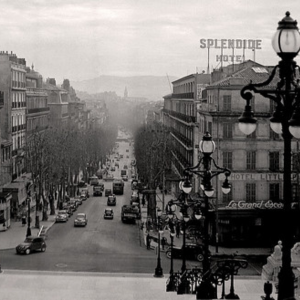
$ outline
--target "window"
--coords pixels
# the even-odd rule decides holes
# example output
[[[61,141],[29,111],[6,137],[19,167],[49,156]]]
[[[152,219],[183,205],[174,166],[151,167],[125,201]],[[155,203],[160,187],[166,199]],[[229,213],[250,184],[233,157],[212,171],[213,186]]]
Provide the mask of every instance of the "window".
[[[223,123],[223,138],[232,138],[232,123]]]
[[[226,111],[231,111],[231,95],[224,95],[223,98],[223,110]]]
[[[223,167],[226,168],[230,169],[231,171],[232,167],[232,152],[223,152]]]
[[[270,200],[275,201],[279,201],[279,183],[272,183],[270,184],[269,185],[269,196]]]
[[[277,151],[275,152],[270,152],[269,155],[269,169],[272,171],[279,171],[279,152]]]
[[[246,186],[246,201],[249,202],[255,202],[256,200],[256,184],[254,183],[247,183]]]
[[[256,152],[252,151],[248,151],[250,152],[247,152],[246,163],[246,169],[249,170],[255,170],[256,168]]]

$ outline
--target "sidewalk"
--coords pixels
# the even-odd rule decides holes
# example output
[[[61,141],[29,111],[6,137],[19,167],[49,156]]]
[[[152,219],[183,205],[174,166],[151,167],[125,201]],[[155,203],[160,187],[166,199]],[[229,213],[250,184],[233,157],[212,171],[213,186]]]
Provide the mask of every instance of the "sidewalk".
[[[11,219],[10,226],[6,231],[1,231],[0,234],[0,250],[12,249],[25,240],[27,231],[27,228],[28,224],[24,225],[22,225],[22,221],[16,221]],[[35,220],[36,212],[33,212],[30,214],[32,221],[30,225],[31,229],[31,235],[33,236],[37,236],[39,232],[43,225],[46,229],[46,231],[50,229],[51,227],[55,222],[55,215],[49,215],[50,211],[49,209],[48,214],[48,220],[46,221],[41,221],[42,217],[42,213],[38,211],[38,213],[40,220],[40,228],[35,228]]]
[[[210,251],[213,256],[229,256],[234,254],[238,255],[249,256],[268,256],[272,253],[270,248],[229,248],[218,246],[218,252],[215,246],[209,246]],[[143,208],[141,205],[141,214],[142,216],[141,221],[146,223],[147,219],[147,204]],[[174,246],[182,246],[183,242],[183,236],[184,235],[180,234],[179,238],[174,237]],[[162,194],[158,191],[157,198],[157,205],[161,210],[163,207],[162,198]],[[164,203],[165,207],[170,200],[175,199],[175,196],[168,194],[164,195]],[[166,238],[168,243],[171,244],[171,239],[169,233],[165,231],[161,236]],[[147,233],[145,225],[143,229],[144,237],[144,243],[146,246],[146,237]],[[157,247],[157,243],[153,242],[152,241],[151,246],[152,250]],[[157,233],[153,232],[151,235],[157,237]],[[188,238],[185,242],[189,242]]]

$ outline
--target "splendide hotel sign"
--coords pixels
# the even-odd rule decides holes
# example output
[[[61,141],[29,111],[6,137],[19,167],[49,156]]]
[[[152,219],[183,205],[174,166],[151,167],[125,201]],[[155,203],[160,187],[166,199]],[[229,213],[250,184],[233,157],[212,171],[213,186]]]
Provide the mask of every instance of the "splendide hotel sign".
[[[229,180],[236,181],[242,180],[249,181],[276,181],[283,180],[283,174],[281,173],[231,173]]]

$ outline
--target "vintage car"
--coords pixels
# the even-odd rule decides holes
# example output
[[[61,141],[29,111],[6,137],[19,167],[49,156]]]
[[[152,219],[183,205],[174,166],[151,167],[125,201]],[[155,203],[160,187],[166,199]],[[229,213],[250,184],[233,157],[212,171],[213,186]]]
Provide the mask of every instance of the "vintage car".
[[[105,197],[109,197],[107,196],[112,195],[112,190],[110,189],[105,189]]]
[[[59,210],[57,213],[56,218],[55,216],[55,221],[56,223],[61,222],[67,222],[69,217],[67,210]]]
[[[85,213],[78,213],[76,216],[75,220],[74,221],[74,227],[79,226],[86,226],[88,222],[87,217]]]
[[[45,252],[46,250],[46,245],[45,241],[43,237],[40,237],[28,236],[23,243],[19,244],[16,248],[16,253],[19,254],[30,254],[31,252],[38,251]]]
[[[173,247],[172,252],[170,247],[166,252],[166,256],[169,258],[171,258],[173,256],[173,258],[182,258],[184,252],[186,259],[191,260],[196,260],[200,262],[202,262],[204,258],[203,251],[204,253],[203,246],[201,245],[193,244],[189,244],[189,243],[185,245],[185,249],[183,251],[183,246],[181,247]]]
[[[106,208],[104,212],[104,219],[113,219],[114,216],[113,209],[109,208]]]
[[[115,206],[116,204],[116,196],[114,195],[109,195],[107,199],[107,205],[110,206]]]
[[[102,196],[102,190],[101,186],[94,186],[93,189],[93,196]]]

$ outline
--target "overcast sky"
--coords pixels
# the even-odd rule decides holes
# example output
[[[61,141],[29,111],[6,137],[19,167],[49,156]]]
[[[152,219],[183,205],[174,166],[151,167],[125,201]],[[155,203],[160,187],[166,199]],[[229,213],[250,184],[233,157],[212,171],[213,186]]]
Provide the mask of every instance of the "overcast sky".
[[[208,50],[200,47],[200,39],[247,39],[262,40],[261,49],[245,51],[246,59],[255,59],[259,64],[274,65],[279,61],[271,46],[271,39],[280,20],[285,16],[285,11],[290,11],[292,18],[300,21],[300,0],[138,0],[17,0],[0,0],[0,22],[1,26],[0,43],[0,50],[13,52],[19,57],[25,58],[28,66],[32,65],[44,78],[53,77],[60,83],[65,77],[71,80],[81,80],[94,78],[100,75],[117,75],[121,76],[150,75],[182,77],[186,75],[208,69]],[[220,49],[210,49],[209,69],[220,67],[220,63],[216,61],[216,56],[220,54]],[[235,50],[235,55],[243,55],[242,51]],[[224,55],[232,55],[229,50],[223,52]]]

